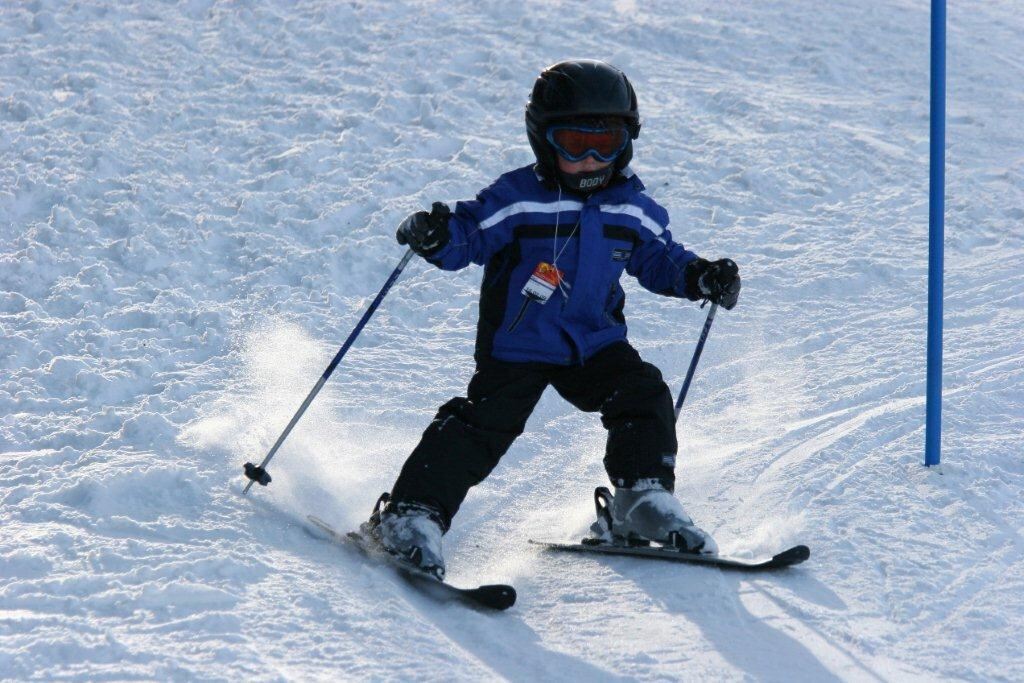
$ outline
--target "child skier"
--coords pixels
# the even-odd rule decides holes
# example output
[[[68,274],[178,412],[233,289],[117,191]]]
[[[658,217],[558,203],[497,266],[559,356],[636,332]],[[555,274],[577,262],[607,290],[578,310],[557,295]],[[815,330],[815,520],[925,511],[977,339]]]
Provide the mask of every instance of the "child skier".
[[[517,437],[548,384],[579,410],[600,413],[608,435],[604,464],[616,491],[609,506],[611,529],[595,523],[593,530],[612,542],[654,541],[689,552],[718,553],[714,539],[694,524],[672,492],[677,445],[672,396],[657,367],[643,361],[627,340],[620,275],[625,271],[654,293],[693,300],[707,299],[729,310],[737,303],[741,283],[736,264],[726,258],[710,263],[671,240],[667,211],[648,196],[628,165],[640,127],[636,95],[626,76],[615,67],[595,60],[570,60],[550,66],[536,80],[526,111],[526,129],[537,163],[504,174],[472,201],[458,201],[453,214],[443,202],[409,216],[399,227],[396,239],[442,270],[458,270],[472,262],[484,266],[475,354],[477,369],[464,396],[444,403],[403,467],[390,495],[384,493],[365,528],[388,550],[443,578],[442,538],[470,488],[485,479]]]

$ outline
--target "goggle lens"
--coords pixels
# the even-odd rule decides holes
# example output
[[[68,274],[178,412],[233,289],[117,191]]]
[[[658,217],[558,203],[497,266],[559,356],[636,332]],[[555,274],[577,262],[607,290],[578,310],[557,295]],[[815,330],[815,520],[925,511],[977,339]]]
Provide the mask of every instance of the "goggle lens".
[[[628,132],[625,127],[617,128],[593,128],[573,126],[554,126],[547,130],[547,139],[561,156],[570,161],[580,161],[589,156],[593,155],[601,161],[608,162],[616,158],[625,148],[629,140]]]

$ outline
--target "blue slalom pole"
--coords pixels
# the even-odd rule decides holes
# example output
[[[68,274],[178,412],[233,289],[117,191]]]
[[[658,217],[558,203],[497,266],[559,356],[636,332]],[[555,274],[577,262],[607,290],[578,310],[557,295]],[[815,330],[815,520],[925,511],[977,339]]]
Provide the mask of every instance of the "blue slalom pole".
[[[697,364],[703,349],[716,313],[718,308],[718,303],[712,303],[702,330],[688,369],[685,379],[675,404],[675,419],[677,421],[694,375]]]
[[[318,381],[259,466],[248,463],[244,464],[245,474],[250,480],[242,492],[244,496],[255,482],[264,486],[270,483],[271,479],[265,468],[335,369],[349,349],[414,254],[413,250],[409,249],[377,295]]]
[[[928,311],[926,406],[925,466],[936,466],[940,461],[942,378],[944,207],[945,107],[946,0],[931,0],[931,67],[929,233]]]

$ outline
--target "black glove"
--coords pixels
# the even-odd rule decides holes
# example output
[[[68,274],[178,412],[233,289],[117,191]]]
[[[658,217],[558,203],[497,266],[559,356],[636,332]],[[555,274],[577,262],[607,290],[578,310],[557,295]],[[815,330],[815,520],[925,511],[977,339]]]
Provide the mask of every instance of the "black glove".
[[[450,240],[450,235],[448,224],[450,213],[448,206],[440,202],[434,202],[430,212],[422,211],[416,212],[408,216],[400,225],[396,234],[396,238],[399,244],[409,246],[413,251],[422,256],[428,257],[440,251]]]
[[[684,294],[692,300],[707,299],[720,305],[727,310],[731,310],[737,303],[741,287],[741,281],[738,271],[738,266],[731,259],[722,259],[712,262],[699,258],[689,263],[683,270]]]

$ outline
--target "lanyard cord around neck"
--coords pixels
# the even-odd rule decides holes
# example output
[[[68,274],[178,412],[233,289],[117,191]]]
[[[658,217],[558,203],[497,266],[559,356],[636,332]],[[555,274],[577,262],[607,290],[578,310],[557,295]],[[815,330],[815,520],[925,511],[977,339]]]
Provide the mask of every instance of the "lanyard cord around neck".
[[[556,221],[552,246],[552,266],[557,270],[557,260],[563,253],[579,227],[582,214],[581,210],[580,215],[570,234],[567,238],[561,249],[556,252],[558,234],[558,230],[560,222],[560,213],[562,194],[561,184],[559,186],[556,213]],[[568,299],[568,292],[565,287],[561,277],[558,277],[558,286],[563,295]]]

